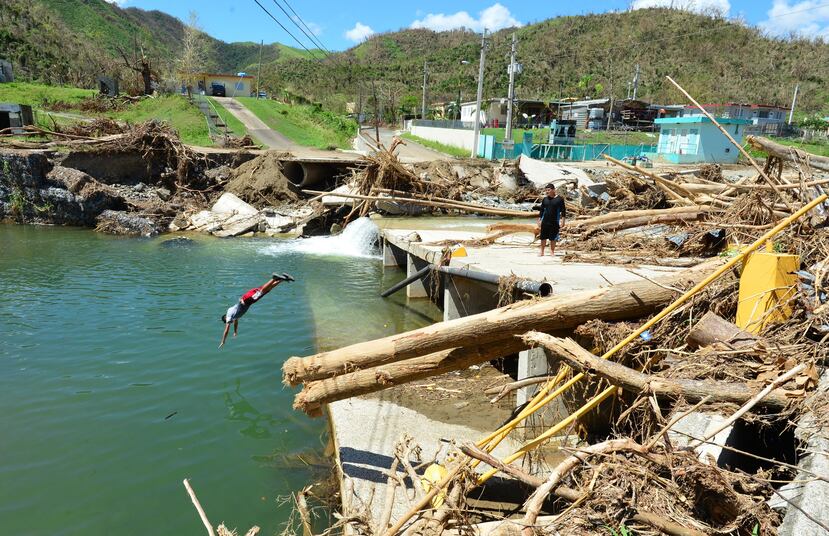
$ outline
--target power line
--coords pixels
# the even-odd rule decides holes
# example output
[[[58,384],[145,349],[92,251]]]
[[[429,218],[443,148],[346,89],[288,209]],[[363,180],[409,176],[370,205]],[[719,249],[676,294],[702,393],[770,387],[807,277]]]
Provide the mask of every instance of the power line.
[[[272,0],[275,5],[284,13],[293,24],[297,28],[310,40],[314,47],[314,40],[297,22],[285,9],[277,0]],[[324,51],[320,50],[323,54],[327,55]]]
[[[326,48],[322,43],[316,35],[311,29],[292,7],[288,0],[282,0],[304,27],[314,36],[312,40],[317,45],[323,50],[330,55],[331,51]]]
[[[258,1],[260,0],[254,0],[255,3],[275,22],[289,35],[305,50],[306,50],[311,57],[318,60],[319,58],[310,50],[298,39],[277,19]]]

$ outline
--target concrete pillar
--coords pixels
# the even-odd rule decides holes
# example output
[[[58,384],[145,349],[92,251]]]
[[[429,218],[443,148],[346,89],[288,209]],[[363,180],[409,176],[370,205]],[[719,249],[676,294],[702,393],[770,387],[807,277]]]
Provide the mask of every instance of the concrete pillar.
[[[383,242],[383,267],[403,267],[406,263],[406,252],[384,239]]]
[[[517,380],[533,377],[555,374],[558,370],[560,361],[541,348],[535,348],[519,352]],[[565,418],[569,413],[564,403],[564,399],[560,396],[531,416],[525,422],[525,437],[535,437],[541,429],[547,429]],[[520,406],[533,398],[544,384],[538,384],[519,389],[516,393],[516,406]]]
[[[407,298],[429,298],[429,287],[431,280],[431,275],[427,276],[408,285],[407,290]],[[407,277],[411,276],[430,263],[416,256],[409,253],[407,256]]]
[[[497,286],[448,274],[442,274],[444,293],[444,321],[451,320],[491,310],[497,307],[498,299],[498,291]]]

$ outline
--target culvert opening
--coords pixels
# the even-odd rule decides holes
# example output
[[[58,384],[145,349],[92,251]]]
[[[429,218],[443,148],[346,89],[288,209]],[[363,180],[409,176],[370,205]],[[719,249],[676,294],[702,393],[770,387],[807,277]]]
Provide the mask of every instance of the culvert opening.
[[[302,165],[300,163],[291,161],[282,161],[282,173],[291,183],[297,186],[301,186],[305,180],[305,172]]]
[[[751,474],[755,474],[760,470],[772,470],[772,479],[784,481],[791,480],[796,475],[794,470],[760,458],[764,458],[781,462],[795,466],[799,460],[799,451],[802,446],[794,434],[795,429],[784,420],[769,424],[759,421],[737,421],[726,445],[749,454],[745,454],[734,450],[724,449],[720,458],[721,465],[732,470],[738,470]],[[773,487],[779,487],[783,482],[773,483]]]

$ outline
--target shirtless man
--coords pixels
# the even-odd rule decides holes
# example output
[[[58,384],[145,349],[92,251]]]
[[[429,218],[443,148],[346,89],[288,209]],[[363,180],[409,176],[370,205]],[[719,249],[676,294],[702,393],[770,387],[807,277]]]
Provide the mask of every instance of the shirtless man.
[[[242,296],[237,303],[229,308],[226,314],[220,317],[225,326],[219,347],[221,349],[225,342],[232,322],[234,330],[233,336],[236,337],[238,333],[238,319],[245,314],[250,306],[255,303],[279,284],[284,281],[296,281],[293,277],[286,273],[280,275],[273,274],[270,280],[260,287],[251,289]]]

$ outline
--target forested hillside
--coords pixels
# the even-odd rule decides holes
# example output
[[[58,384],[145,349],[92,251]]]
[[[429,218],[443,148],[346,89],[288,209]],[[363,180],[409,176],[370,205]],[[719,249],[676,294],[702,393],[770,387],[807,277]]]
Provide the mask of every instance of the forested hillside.
[[[820,40],[768,38],[757,29],[727,19],[701,15],[675,9],[655,8],[614,13],[556,18],[518,28],[518,60],[525,68],[516,80],[519,99],[555,99],[559,97],[626,97],[636,64],[640,65],[640,98],[656,102],[684,102],[664,78],[670,74],[702,101],[741,101],[789,105],[795,84],[800,83],[799,107],[806,112],[829,112],[829,45]],[[370,101],[375,93],[384,110],[411,109],[419,104],[424,62],[428,62],[430,101],[472,100],[475,90],[481,36],[467,31],[433,32],[419,28],[377,35],[355,47],[320,60],[309,59],[306,52],[279,44],[265,45],[263,57],[263,87],[274,93],[288,92],[342,111],[346,102]],[[185,27],[180,20],[161,12],[119,7],[102,0],[0,0],[0,56],[12,60],[20,79],[91,87],[97,74],[116,73],[128,80],[135,75],[125,68],[119,49],[130,57],[143,50],[161,76],[172,74]],[[253,69],[260,51],[257,43],[226,43],[204,35],[208,59],[204,68],[230,72]],[[505,97],[508,82],[507,65],[512,30],[503,30],[490,37],[484,88],[486,97]]]

